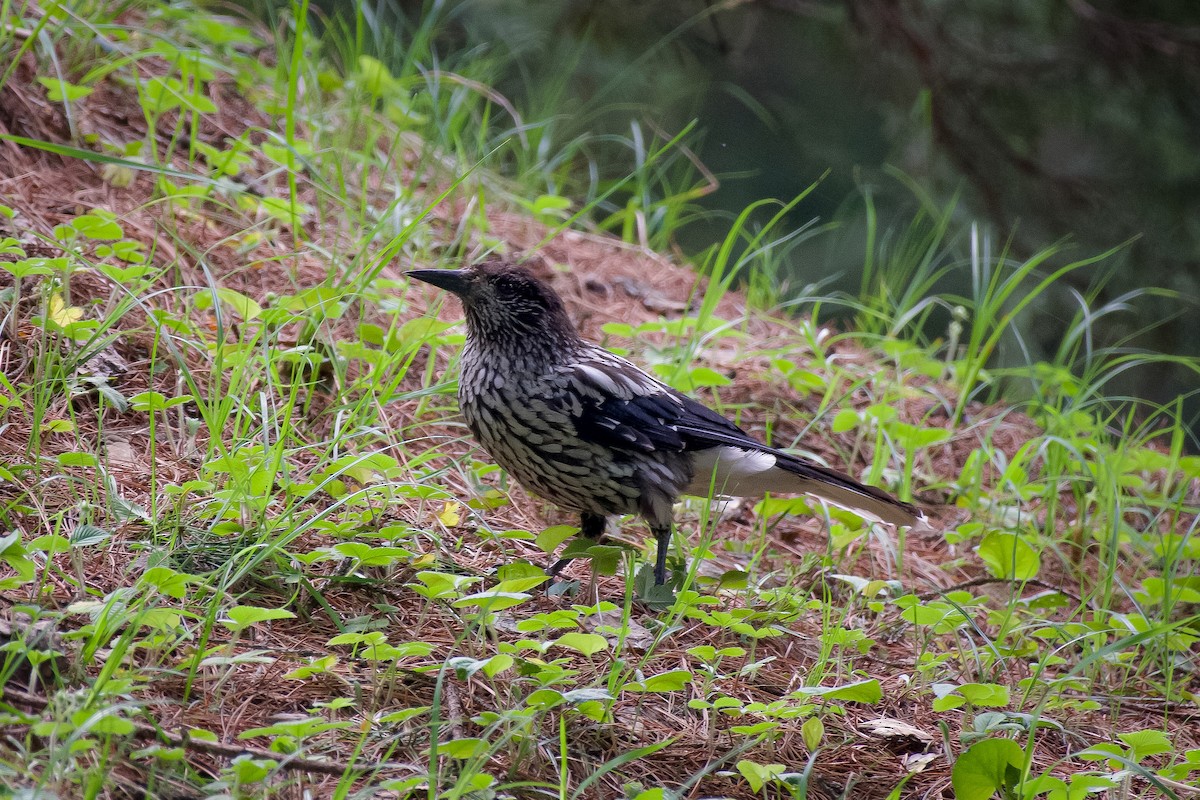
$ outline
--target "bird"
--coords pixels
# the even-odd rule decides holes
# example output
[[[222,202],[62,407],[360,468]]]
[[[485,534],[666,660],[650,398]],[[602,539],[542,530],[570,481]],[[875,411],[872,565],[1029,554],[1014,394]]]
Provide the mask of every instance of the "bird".
[[[460,269],[416,269],[405,275],[458,296],[464,309],[466,337],[459,361],[458,402],[468,427],[489,455],[528,491],[580,516],[580,535],[601,542],[610,516],[640,514],[656,538],[655,585],[664,585],[675,503],[681,495],[759,496],[765,493],[809,495],[872,520],[898,526],[920,526],[925,516],[917,507],[835,470],[757,440],[727,418],[578,334],[559,295],[525,266],[505,257],[492,257]],[[570,559],[562,558],[546,571],[554,578]]]

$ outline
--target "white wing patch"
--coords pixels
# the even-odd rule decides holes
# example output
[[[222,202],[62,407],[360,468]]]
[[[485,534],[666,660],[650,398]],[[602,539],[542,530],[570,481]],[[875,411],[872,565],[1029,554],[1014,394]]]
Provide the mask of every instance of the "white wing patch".
[[[587,356],[595,365],[592,370],[605,373],[609,380],[621,388],[616,391],[624,398],[646,395],[670,394],[670,388],[625,359],[599,347],[593,346],[588,349]]]
[[[776,457],[769,453],[730,446],[720,446],[698,451],[693,456],[694,476],[685,493],[706,497],[711,492],[716,495],[738,496],[757,495],[769,491],[795,492],[795,476],[776,467]]]
[[[566,374],[578,389],[602,401],[610,399],[629,400],[637,397],[664,394],[679,402],[672,396],[669,388],[630,363],[598,347],[590,347],[584,355],[565,370]]]
[[[572,369],[581,375],[583,379],[605,392],[618,397],[627,398],[630,394],[628,386],[620,387],[613,376],[602,370],[584,363],[574,364]]]

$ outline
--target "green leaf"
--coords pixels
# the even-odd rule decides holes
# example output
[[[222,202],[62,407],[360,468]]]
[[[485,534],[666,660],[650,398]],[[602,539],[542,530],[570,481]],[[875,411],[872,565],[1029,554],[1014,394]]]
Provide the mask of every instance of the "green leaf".
[[[358,60],[358,81],[365,91],[377,97],[386,93],[396,87],[396,82],[386,66],[381,61],[366,55],[359,55]]]
[[[273,769],[279,765],[274,759],[258,759],[247,756],[236,756],[229,767],[238,784],[248,784],[261,782],[268,777]]]
[[[510,655],[501,653],[493,656],[485,661],[482,670],[487,677],[492,677],[511,668],[515,664],[515,659]]]
[[[231,308],[246,322],[251,321],[262,315],[262,307],[254,300],[234,290],[220,287],[216,292],[217,297],[225,304]],[[203,292],[197,299],[207,296]],[[201,306],[201,302],[197,302],[197,306]]]
[[[57,553],[68,552],[71,546],[69,540],[65,537],[59,534],[45,534],[30,541],[27,548],[30,551],[44,553],[52,555]]]
[[[50,259],[42,258],[30,258],[11,262],[5,261],[0,261],[0,268],[18,278],[28,277],[34,275],[51,275],[56,271],[47,263]]]
[[[593,571],[600,575],[611,576],[616,574],[620,565],[623,554],[627,552],[626,548],[615,545],[594,545],[587,550]]]
[[[915,449],[925,448],[935,444],[939,444],[948,440],[951,435],[950,431],[943,428],[919,428],[914,431],[908,442],[909,446]]]
[[[498,654],[487,659],[479,660],[468,657],[458,657],[449,659],[448,664],[453,668],[460,679],[467,680],[477,672],[482,671],[487,677],[492,677],[508,669],[515,663],[515,659],[510,655],[506,654]]]
[[[664,788],[656,788],[640,791],[632,800],[668,800],[668,796]]]
[[[1189,585],[1188,581],[1194,584],[1196,579],[1176,579],[1171,583],[1169,592],[1164,578],[1152,577],[1143,580],[1142,593],[1148,601],[1158,603],[1168,599],[1173,603],[1200,603],[1200,589],[1193,585]]]
[[[369,644],[367,645],[381,644],[386,641],[384,634],[379,631],[370,631],[368,632],[352,632],[340,634],[333,637],[326,642],[326,646],[333,646],[351,644],[349,645]]]
[[[172,76],[166,77],[153,77],[143,83],[144,100],[141,104],[144,109],[160,114],[175,108],[182,108],[200,113],[213,113],[217,110],[215,104],[208,98],[198,92],[184,86],[183,80]]]
[[[946,619],[951,610],[943,603],[933,603],[925,604],[920,602],[903,609],[901,617],[911,623],[925,626],[934,625]],[[899,598],[896,605],[900,605]]]
[[[291,680],[303,680],[316,675],[329,672],[339,661],[336,655],[329,654],[323,657],[310,659],[307,664],[289,672],[284,675],[284,679]]]
[[[131,408],[137,411],[147,412],[150,411],[159,411],[166,408],[167,399],[165,395],[156,391],[150,390],[135,394],[128,399]]]
[[[56,458],[59,465],[65,467],[94,467],[98,465],[98,460],[96,456],[90,453],[82,452],[69,452],[59,454]]]
[[[803,740],[807,749],[811,752],[815,751],[819,746],[823,738],[825,730],[822,720],[815,716],[810,718],[802,725],[801,730]]]
[[[548,579],[544,573],[527,577],[515,577],[500,581],[493,589],[493,591],[500,592],[515,592],[513,593],[525,592],[546,582]]]
[[[1004,791],[1016,787],[1020,782],[1026,754],[1017,743],[1009,739],[991,738],[978,742],[960,755],[952,768],[952,785],[956,800],[989,800],[998,791]]]
[[[554,552],[563,542],[579,532],[579,528],[567,525],[558,525],[547,528],[536,536],[535,543],[537,547],[547,554]]]
[[[1032,777],[1023,783],[1021,787],[1021,796],[1025,798],[1037,798],[1047,794],[1047,800],[1076,800],[1071,794],[1065,781],[1052,775],[1044,774],[1039,776]],[[1086,796],[1086,792],[1078,795],[1079,800]]]
[[[656,583],[653,565],[647,562],[638,571],[635,577],[635,592],[639,600],[652,609],[661,610],[669,607],[675,603],[675,595],[669,577],[666,584],[660,585]]]
[[[88,524],[79,524],[71,533],[69,537],[72,547],[85,547],[103,542],[111,538],[112,533],[100,527]]]
[[[1138,761],[1149,756],[1172,752],[1173,748],[1171,741],[1167,734],[1160,730],[1148,729],[1118,734],[1118,738],[1131,748],[1131,760]]]
[[[777,778],[786,771],[786,766],[782,764],[763,764],[745,759],[737,762],[737,770],[749,783],[754,793],[759,793],[767,783]]]
[[[689,670],[679,669],[649,677],[644,680],[628,684],[624,687],[627,692],[664,693],[682,690],[686,686],[692,681],[693,675]]]
[[[608,322],[603,325],[601,329],[604,334],[625,338],[634,338],[635,330],[631,324],[620,322]]]
[[[151,629],[161,631],[178,631],[182,618],[181,614],[169,608],[152,608],[142,611],[139,620],[140,624]]]
[[[749,579],[749,573],[741,570],[728,570],[721,575],[718,581],[718,588],[728,590],[744,590],[748,587]]]
[[[125,234],[116,220],[116,216],[105,209],[94,209],[88,213],[75,218],[68,224],[79,236],[96,241],[112,241],[119,240]]]
[[[134,723],[117,715],[119,707],[113,707],[102,710],[97,710],[93,708],[82,709],[72,714],[71,719],[74,726],[82,731],[98,734],[107,734],[117,736],[129,736],[134,730]]]
[[[1015,534],[999,531],[993,531],[984,536],[976,550],[988,569],[995,577],[1016,580],[1029,580],[1036,577],[1040,568],[1040,556],[1034,548]]]
[[[239,631],[257,623],[271,620],[292,618],[296,615],[284,609],[237,605],[231,608],[226,613],[226,618],[221,620],[221,624],[233,631]]]
[[[71,102],[87,96],[93,92],[95,88],[76,85],[62,80],[52,78],[38,77],[37,82],[47,88],[47,99],[53,102]]]
[[[517,529],[511,529],[492,534],[495,538],[514,541],[534,541],[536,538],[534,534],[528,531]],[[468,506],[472,508],[486,508],[485,501],[481,502],[480,498],[474,498],[468,502]],[[485,531],[479,531],[480,534],[487,535]]]
[[[451,574],[432,571],[422,571],[417,573],[416,577],[424,586],[409,583],[408,586],[429,599],[442,599],[457,596],[464,590],[483,579],[476,577]]]
[[[525,700],[527,706],[540,710],[545,710],[553,708],[563,703],[564,699],[563,693],[553,688],[542,688],[531,693]]]
[[[602,635],[578,632],[569,632],[558,638],[554,644],[577,651],[589,657],[608,648],[608,642]]]
[[[334,546],[333,550],[344,557],[355,559],[363,566],[389,566],[399,561],[404,561],[411,557],[412,553],[404,548],[394,547],[372,547],[360,542],[344,542]]]
[[[967,683],[959,686],[956,691],[974,706],[997,707],[1003,707],[1009,705],[1009,690],[1007,686],[988,683]]]
[[[15,531],[7,535],[0,537],[0,559],[16,572],[16,576],[0,579],[0,590],[6,590],[14,588],[32,580],[35,575],[36,565],[29,557],[21,541],[21,535],[19,531]]]
[[[936,712],[941,712],[954,709],[959,708],[966,704],[966,700],[961,695],[955,694],[950,694],[936,698],[932,704],[932,710]]]
[[[497,578],[501,583],[513,580],[538,578],[541,582],[545,582],[547,576],[542,568],[522,559],[518,559],[498,567],[496,572]],[[539,585],[535,583],[530,587]]]
[[[832,432],[837,433],[843,433],[854,429],[859,425],[860,419],[858,412],[849,409],[845,409],[836,414],[831,425]]]
[[[570,543],[562,552],[562,558],[590,558],[592,569],[597,573],[603,575],[614,575],[620,563],[621,557],[625,549],[619,545],[596,544],[594,540],[584,537],[579,537]]]
[[[422,715],[426,713],[430,710],[430,706],[419,706],[417,707],[407,708],[380,716],[378,720],[380,723],[390,725],[398,725]]]
[[[769,517],[780,515],[804,515],[811,514],[813,510],[812,504],[806,499],[802,497],[795,498],[772,496],[759,501],[754,508],[754,512],[759,515]]]
[[[542,194],[530,206],[533,213],[542,221],[549,224],[569,218],[570,214],[571,199],[557,195]]]
[[[463,738],[450,741],[439,746],[439,752],[451,758],[464,759],[480,756],[487,751],[488,744],[486,740],[478,738]]]
[[[728,377],[710,368],[701,366],[692,368],[687,374],[687,383],[690,384],[689,388],[724,386],[733,383]]]
[[[858,702],[870,704],[878,703],[882,698],[882,690],[878,679],[868,679],[859,682],[833,687],[805,687],[797,690],[796,694],[821,697],[827,700],[832,700],[844,702]]]
[[[780,726],[780,722],[769,721],[765,721],[751,725],[736,725],[731,727],[730,731],[738,736],[747,737],[758,737],[778,729]]]
[[[456,607],[478,606],[480,610],[494,612],[522,604],[531,599],[531,595],[523,592],[508,592],[489,590],[465,595],[452,603]]]

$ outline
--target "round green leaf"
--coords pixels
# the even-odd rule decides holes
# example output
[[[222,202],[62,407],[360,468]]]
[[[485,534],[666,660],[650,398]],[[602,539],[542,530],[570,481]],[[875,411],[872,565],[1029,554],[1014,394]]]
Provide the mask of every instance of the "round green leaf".
[[[958,757],[952,770],[952,785],[956,800],[988,800],[999,790],[1015,787],[1019,783],[1025,759],[1025,753],[1015,741],[1002,738],[991,738],[978,742]]]
[[[1037,576],[1040,566],[1040,556],[1034,548],[1015,534],[998,531],[994,531],[984,536],[976,550],[994,577],[1017,580],[1029,580]]]
[[[589,656],[608,648],[608,641],[601,635],[578,632],[568,632],[555,641],[556,645],[574,650],[588,656]]]

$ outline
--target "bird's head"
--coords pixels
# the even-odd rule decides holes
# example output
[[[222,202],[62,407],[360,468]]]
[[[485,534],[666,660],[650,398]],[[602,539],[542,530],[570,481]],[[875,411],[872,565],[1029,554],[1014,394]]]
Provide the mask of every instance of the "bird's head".
[[[458,270],[415,270],[405,273],[410,277],[430,284],[455,294],[463,303],[469,334],[484,341],[502,341],[514,338],[527,340],[531,337],[540,337],[548,343],[576,339],[576,333],[559,296],[544,282],[537,278],[527,268],[499,259],[494,259]]]

